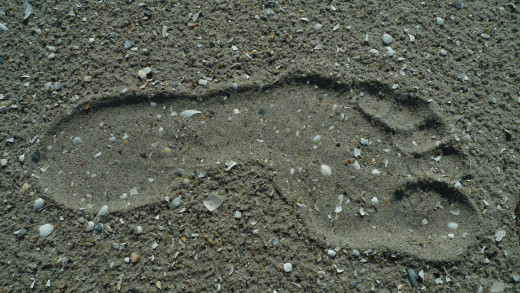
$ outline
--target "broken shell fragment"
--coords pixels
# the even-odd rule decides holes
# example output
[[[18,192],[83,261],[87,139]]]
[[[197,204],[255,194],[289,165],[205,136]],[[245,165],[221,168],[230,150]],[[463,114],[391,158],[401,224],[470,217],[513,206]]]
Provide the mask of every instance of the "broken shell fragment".
[[[201,114],[203,112],[196,110],[186,110],[182,112],[181,111],[180,116],[185,119],[191,118],[193,115],[197,114]]]
[[[217,192],[213,192],[209,194],[208,198],[209,199],[204,201],[204,206],[211,212],[215,210],[221,206],[223,202],[223,199],[219,197]]]

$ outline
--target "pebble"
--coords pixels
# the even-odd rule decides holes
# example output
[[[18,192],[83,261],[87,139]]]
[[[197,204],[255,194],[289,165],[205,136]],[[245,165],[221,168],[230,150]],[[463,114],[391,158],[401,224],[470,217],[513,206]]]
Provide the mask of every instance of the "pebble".
[[[36,211],[40,209],[44,206],[44,200],[41,198],[39,198],[35,200],[33,204],[33,209]]]
[[[416,272],[416,271],[410,268],[406,268],[407,276],[411,284],[411,287],[414,288],[416,284],[416,282],[419,277],[419,276]]]
[[[290,263],[284,263],[283,266],[284,271],[287,273],[291,272],[292,270],[292,264]]]
[[[39,163],[41,159],[41,155],[39,151],[35,151],[31,156],[32,161],[35,163]]]
[[[133,262],[131,263],[137,263],[140,257],[140,255],[134,252],[134,254],[133,252],[130,256],[130,260]]]
[[[374,55],[378,55],[379,53],[379,51],[375,49],[371,49],[370,51],[369,49],[369,53],[373,54]]]
[[[39,232],[39,236],[43,238],[48,236],[53,231],[54,227],[52,224],[45,224],[41,226],[40,225]]]
[[[335,253],[337,252],[331,249],[330,248],[327,252],[327,255],[332,258],[336,256],[337,253]]]
[[[203,86],[207,86],[208,85],[208,81],[204,79],[199,79],[198,84]]]
[[[447,51],[445,49],[441,49],[440,51],[440,55],[442,56],[446,56],[447,55]]]
[[[138,71],[138,76],[143,80],[150,79],[152,76],[152,71],[150,67],[146,67]]]
[[[439,17],[437,17],[436,20],[437,25],[442,26],[444,25],[444,19],[443,19]]]
[[[82,143],[82,139],[80,137],[76,137],[71,141],[75,144],[79,144]]]
[[[141,226],[137,226],[136,228],[136,232],[139,234],[141,234],[143,230]]]
[[[240,219],[242,215],[242,213],[241,212],[237,210],[235,213],[234,217],[237,219]]]
[[[23,154],[19,156],[19,160],[22,164],[25,160],[25,155]]]
[[[8,30],[8,29],[5,25],[0,23],[0,32],[4,32]]]
[[[384,35],[383,33],[382,39],[384,44],[386,45],[390,45],[393,41],[393,39],[391,35],[385,33]]]
[[[0,161],[0,165],[3,167],[7,165],[8,161],[8,160],[4,158],[5,159],[1,159]]]

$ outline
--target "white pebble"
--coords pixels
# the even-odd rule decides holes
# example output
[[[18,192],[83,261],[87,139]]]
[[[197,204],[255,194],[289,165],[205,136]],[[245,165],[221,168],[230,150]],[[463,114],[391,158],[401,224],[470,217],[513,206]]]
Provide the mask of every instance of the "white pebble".
[[[23,163],[25,159],[25,155],[23,154],[19,156],[19,161]]]
[[[437,25],[442,26],[444,25],[444,19],[443,19],[439,17],[437,17],[436,20]]]
[[[395,53],[395,51],[390,47],[386,47],[387,50],[386,55],[390,57],[392,57]]]
[[[8,161],[8,160],[4,158],[5,159],[1,159],[0,162],[0,164],[2,167],[7,165]]]
[[[323,176],[330,176],[332,173],[331,168],[327,165],[321,165],[321,172]]]
[[[360,166],[358,162],[356,161],[352,164],[353,166],[356,170],[360,170]]]
[[[337,252],[331,249],[330,249],[327,251],[327,255],[332,258],[333,257],[335,257],[337,253],[335,253]]]
[[[96,224],[92,221],[89,221],[87,224],[87,226],[85,230],[87,232],[89,232],[93,230],[95,225]]]
[[[283,266],[284,271],[288,273],[292,271],[292,264],[290,263],[284,263]]]
[[[373,197],[371,200],[371,202],[374,206],[378,204],[378,198],[377,197]]]
[[[376,169],[375,169],[371,171],[372,175],[379,176],[380,175],[380,171]]]
[[[234,217],[237,219],[240,219],[242,215],[242,213],[241,212],[237,210],[235,213]]]
[[[407,35],[409,36],[409,40],[411,44],[412,43],[415,41],[415,36],[411,34]]]
[[[321,140],[321,136],[320,135],[316,135],[313,139],[314,143],[316,143],[320,141]]]
[[[136,232],[139,234],[141,234],[143,230],[141,226],[137,226],[136,228]]]

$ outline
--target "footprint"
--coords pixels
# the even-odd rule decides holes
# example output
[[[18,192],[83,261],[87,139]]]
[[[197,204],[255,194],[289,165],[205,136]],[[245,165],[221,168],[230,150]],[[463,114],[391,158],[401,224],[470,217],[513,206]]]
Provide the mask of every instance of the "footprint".
[[[320,78],[309,83],[293,80],[261,90],[251,88],[241,91],[228,90],[204,96],[173,95],[154,96],[149,100],[143,97],[120,97],[89,104],[89,111],[82,110],[55,123],[40,143],[41,161],[38,165],[41,184],[55,201],[70,209],[86,208],[96,210],[106,203],[111,211],[126,211],[158,202],[175,193],[172,187],[188,177],[204,178],[209,170],[219,169],[231,171],[238,166],[255,162],[277,170],[272,183],[289,203],[297,203],[306,215],[305,224],[329,245],[345,245],[358,249],[376,248],[432,260],[443,260],[460,255],[475,241],[479,219],[478,212],[462,192],[451,186],[465,173],[464,162],[447,137],[446,124],[434,104],[412,96],[396,96],[382,84],[366,84],[353,88],[332,86],[334,82]],[[181,117],[184,110],[197,110],[201,112],[188,118]],[[331,176],[321,175],[321,165],[330,166]],[[458,230],[449,230],[448,222],[458,222]],[[372,206],[372,198],[378,198],[378,205]],[[230,188],[219,187],[224,194]],[[342,210],[337,212],[340,197]],[[460,215],[453,215],[452,211],[460,210]]]

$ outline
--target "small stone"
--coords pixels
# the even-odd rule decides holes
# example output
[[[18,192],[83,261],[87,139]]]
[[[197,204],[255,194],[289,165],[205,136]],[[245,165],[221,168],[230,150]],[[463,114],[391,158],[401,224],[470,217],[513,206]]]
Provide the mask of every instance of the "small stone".
[[[4,158],[5,159],[1,159],[0,161],[0,165],[3,167],[7,165],[8,161],[8,160]]]
[[[180,177],[184,176],[185,172],[183,169],[177,169],[176,174],[178,174],[176,175]]]
[[[503,292],[505,289],[505,284],[502,282],[496,282],[494,283],[493,283],[489,290],[490,293],[494,293]]]
[[[39,163],[41,159],[41,156],[39,151],[35,151],[31,156],[32,161],[35,163]]]
[[[332,258],[336,256],[337,253],[335,253],[337,252],[331,249],[330,248],[327,252],[327,255]]]
[[[447,51],[445,49],[441,49],[440,51],[440,55],[442,56],[446,56],[447,55]]]
[[[290,263],[284,263],[283,266],[284,271],[287,273],[291,272],[292,270],[292,264]]]
[[[437,25],[442,26],[444,25],[444,19],[443,19],[439,17],[437,17],[436,20]]]
[[[390,45],[393,41],[393,39],[391,35],[385,33],[384,35],[383,33],[382,39],[384,44],[386,45]]]
[[[25,160],[25,155],[23,154],[19,156],[19,160],[22,164]]]
[[[240,219],[242,215],[242,213],[241,212],[237,210],[235,213],[235,216],[234,216],[236,219]]]
[[[82,143],[82,139],[80,137],[76,137],[71,141],[75,144],[79,144]]]
[[[204,86],[205,88],[208,84],[208,81],[204,79],[199,79],[198,84]]]
[[[136,263],[137,263],[140,257],[141,256],[136,253],[132,253],[130,256],[130,258],[131,262],[135,264]]]
[[[136,229],[137,234],[141,234],[143,230],[141,226],[137,226]]]
[[[4,32],[8,30],[8,29],[5,25],[0,23],[0,32]]]

